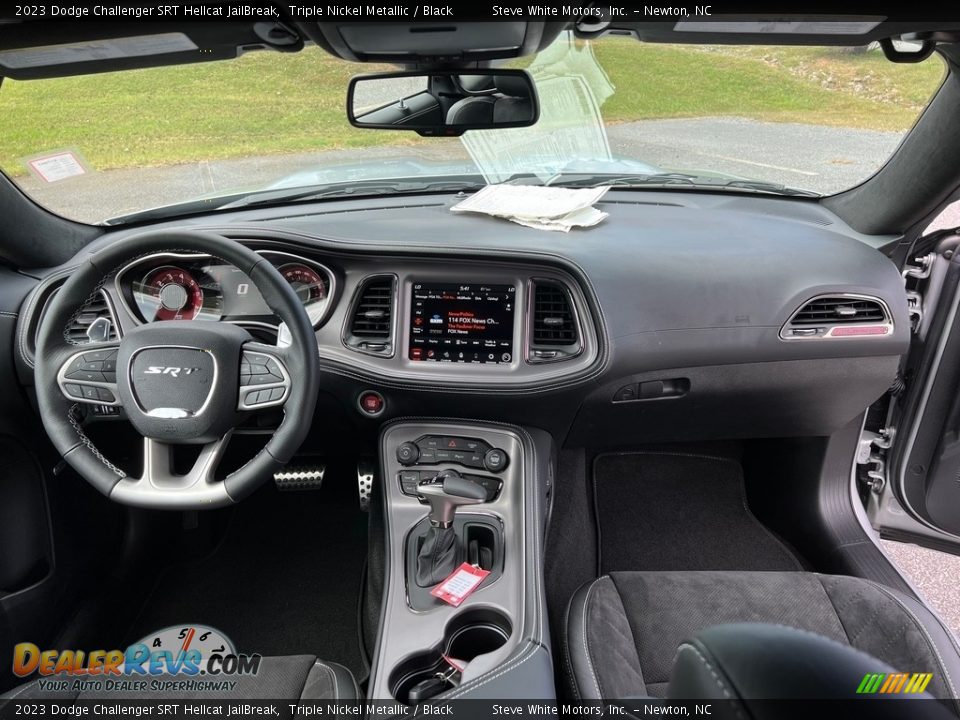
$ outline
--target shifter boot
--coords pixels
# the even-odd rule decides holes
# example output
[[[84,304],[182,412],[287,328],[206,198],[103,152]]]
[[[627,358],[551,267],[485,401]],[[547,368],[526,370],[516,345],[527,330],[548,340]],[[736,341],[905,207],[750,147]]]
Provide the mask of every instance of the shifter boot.
[[[416,582],[421,587],[429,587],[442,581],[456,569],[458,554],[458,540],[454,527],[442,528],[431,526],[425,536],[417,557]]]

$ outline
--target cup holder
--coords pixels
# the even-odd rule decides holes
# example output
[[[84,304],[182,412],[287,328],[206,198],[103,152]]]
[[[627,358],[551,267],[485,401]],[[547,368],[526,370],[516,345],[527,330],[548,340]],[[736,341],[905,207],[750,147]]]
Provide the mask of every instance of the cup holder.
[[[459,682],[460,670],[469,662],[479,656],[498,650],[506,644],[512,632],[511,624],[506,616],[498,611],[485,608],[472,608],[457,615],[447,625],[442,643],[438,647],[412,656],[398,665],[390,675],[390,685],[392,693],[397,700],[406,704],[414,704],[451,689]],[[447,660],[448,658],[459,665],[459,669]]]

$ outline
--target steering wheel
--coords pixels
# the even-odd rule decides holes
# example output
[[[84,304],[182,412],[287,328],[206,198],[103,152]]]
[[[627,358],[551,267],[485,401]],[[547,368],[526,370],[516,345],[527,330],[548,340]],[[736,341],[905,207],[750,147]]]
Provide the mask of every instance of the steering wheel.
[[[316,340],[311,321],[293,289],[269,261],[235,241],[210,232],[182,231],[155,231],[126,238],[88,256],[52,298],[38,328],[35,376],[40,415],[52,443],[68,464],[103,494],[124,505],[165,509],[198,509],[228,506],[247,496],[292,458],[309,431],[317,399],[320,371]],[[209,254],[243,271],[262,295],[267,305],[288,326],[292,342],[284,348],[256,342],[245,329],[231,323],[175,320],[142,325],[127,332],[119,342],[77,345],[70,341],[67,329],[85,304],[117,270],[137,258],[163,251],[183,251]],[[135,429],[143,436],[143,470],[135,479],[105,458],[81,429],[78,410],[83,403],[122,407]],[[283,405],[283,420],[264,448],[250,461],[221,480],[214,476],[233,429],[255,410]],[[202,445],[198,458],[186,475],[175,472],[171,453],[174,445]]]

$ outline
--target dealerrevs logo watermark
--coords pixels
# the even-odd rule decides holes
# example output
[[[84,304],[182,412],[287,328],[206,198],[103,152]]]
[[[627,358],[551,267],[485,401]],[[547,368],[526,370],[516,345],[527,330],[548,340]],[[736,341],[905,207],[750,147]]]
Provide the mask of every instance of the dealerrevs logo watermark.
[[[235,676],[254,675],[259,671],[261,655],[238,654],[232,643],[224,634],[213,628],[200,625],[169,626],[121,650],[42,650],[35,644],[26,642],[15,645],[12,670],[18,677],[26,677],[38,674],[40,691],[99,692],[184,691],[232,691],[237,683]]]

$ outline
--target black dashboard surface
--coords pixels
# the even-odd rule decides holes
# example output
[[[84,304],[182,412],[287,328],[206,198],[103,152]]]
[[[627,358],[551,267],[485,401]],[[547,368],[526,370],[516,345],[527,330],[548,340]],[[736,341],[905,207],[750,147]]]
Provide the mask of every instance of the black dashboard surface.
[[[557,423],[595,433],[599,426],[634,423],[632,433],[665,418],[695,418],[698,413],[768,402],[780,421],[761,429],[749,423],[734,434],[824,433],[850,420],[889,387],[910,335],[905,293],[897,267],[875,248],[894,239],[861,236],[816,202],[736,195],[610,191],[600,205],[611,216],[599,226],[566,234],[538,231],[500,220],[451,213],[448,208],[463,198],[443,195],[359,199],[251,210],[181,219],[166,226],[211,229],[239,239],[277,242],[324,263],[344,256],[382,271],[393,263],[528,263],[554,268],[576,281],[589,305],[601,347],[594,370],[566,383],[548,381],[506,389],[517,396],[561,394],[569,402]],[[889,307],[894,329],[886,336],[804,342],[781,340],[779,330],[800,306],[814,297],[831,293],[857,294],[878,298]],[[334,393],[346,399],[368,386],[395,392],[392,410],[417,414],[436,412],[441,403],[421,402],[423,389],[457,396],[456,383],[400,381],[335,357],[326,367],[339,384]],[[666,401],[610,404],[620,385],[648,379],[683,379],[690,391]],[[479,396],[458,407],[456,415],[484,417],[513,411],[498,392],[496,403]],[[116,237],[141,232],[144,228],[111,229],[89,246],[92,250]],[[528,404],[502,420],[534,422],[539,410]],[[695,435],[714,436],[720,424],[702,423]]]

